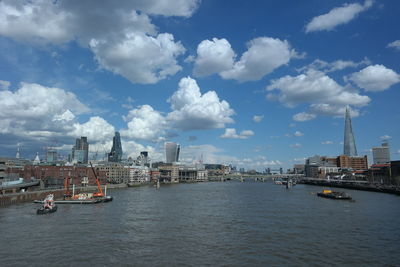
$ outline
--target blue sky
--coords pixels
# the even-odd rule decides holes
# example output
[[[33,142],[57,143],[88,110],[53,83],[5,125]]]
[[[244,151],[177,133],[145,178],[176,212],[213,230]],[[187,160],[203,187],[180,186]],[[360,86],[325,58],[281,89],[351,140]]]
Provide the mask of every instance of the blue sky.
[[[230,163],[236,166],[255,169],[290,167],[315,154],[333,156],[341,154],[344,127],[343,118],[345,107],[350,106],[358,152],[371,158],[370,149],[388,137],[393,159],[399,159],[400,107],[400,40],[399,17],[400,3],[396,1],[199,1],[194,0],[104,1],[14,1],[2,0],[0,4],[0,151],[2,156],[14,156],[18,143],[23,157],[33,158],[37,151],[44,156],[45,147],[55,147],[64,155],[69,153],[75,138],[87,135],[92,155],[97,151],[99,160],[110,149],[114,131],[120,131],[125,155],[135,157],[143,150],[148,150],[153,161],[164,160],[163,145],[166,140],[181,143],[181,161],[191,163],[202,159],[207,163]]]

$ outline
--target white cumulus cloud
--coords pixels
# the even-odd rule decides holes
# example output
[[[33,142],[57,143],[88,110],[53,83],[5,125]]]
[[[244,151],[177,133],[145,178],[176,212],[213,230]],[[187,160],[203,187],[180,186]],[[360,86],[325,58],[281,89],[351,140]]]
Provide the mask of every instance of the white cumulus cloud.
[[[235,53],[232,49],[230,43],[225,39],[212,38],[214,39],[210,40],[204,40],[198,45],[197,52],[197,56],[195,62],[193,73],[197,77],[210,75],[216,73],[218,73],[222,71],[231,69],[234,63],[235,57]]]
[[[393,85],[400,82],[400,75],[391,69],[387,68],[382,65],[372,65],[350,75],[349,79],[359,86],[367,91],[382,91],[387,89]]]
[[[349,86],[344,87],[340,85],[335,81],[324,73],[320,71],[310,69],[305,73],[295,76],[290,76],[288,75],[276,80],[273,80],[269,86],[267,86],[267,91],[278,90],[278,94],[273,96],[285,105],[289,107],[293,107],[301,103],[306,103],[310,104],[310,110],[307,112],[303,112],[295,115],[293,119],[297,121],[306,121],[315,118],[316,115],[324,115],[339,116],[343,114],[346,106],[351,105],[357,107],[361,107],[365,106],[370,102],[370,98],[368,96],[362,95],[352,88],[348,87]],[[353,114],[358,114],[358,110],[354,109]]]
[[[174,42],[173,36],[167,33],[159,34],[156,38],[142,33],[135,33],[127,36],[123,39],[116,42],[110,42],[107,40],[100,40],[92,39],[90,46],[95,55],[97,60],[102,67],[115,73],[124,76],[132,82],[147,84],[155,83],[167,77],[175,74],[183,68],[177,64],[176,57],[184,53],[186,49],[178,42]]]
[[[294,136],[299,137],[304,135],[302,132],[298,131],[297,130],[294,134]]]
[[[236,129],[232,128],[226,128],[225,131],[225,133],[219,137],[226,139],[245,139],[249,138],[249,137],[254,135],[254,132],[250,130],[244,130],[239,133],[241,134],[237,134],[236,131]]]
[[[253,117],[253,121],[257,123],[261,122],[263,120],[264,116],[265,115],[254,115]]]
[[[80,1],[57,1],[39,0],[35,1],[21,0],[5,0],[0,2],[0,35],[6,36],[22,42],[37,43],[43,45],[49,44],[58,45],[64,45],[73,40],[83,47],[91,49],[101,68],[111,71],[124,77],[135,83],[154,83],[178,72],[182,68],[177,63],[176,58],[184,53],[185,49],[180,42],[175,42],[172,34],[166,33],[158,33],[155,25],[152,24],[149,14],[168,16],[177,16],[190,17],[201,2],[197,0],[170,0],[128,1],[98,1],[94,0]]]
[[[333,9],[327,13],[313,18],[306,26],[306,33],[317,31],[327,30],[328,31],[332,30],[339,25],[346,24],[350,22],[351,20],[355,19],[358,14],[366,10],[372,6],[373,2],[372,0],[366,0],[363,5],[358,3],[345,4],[341,7],[337,7]]]
[[[233,79],[240,82],[251,81],[255,81],[259,80],[279,67],[288,64],[290,59],[300,57],[287,41],[269,37],[259,37],[252,40],[247,43],[247,51],[244,52],[238,61],[235,61],[236,55],[229,42],[225,39],[214,38],[211,40],[204,40],[198,45],[196,58],[194,60],[195,63],[193,72],[195,76],[204,76],[218,73],[224,79]]]
[[[159,112],[155,110],[149,105],[143,105],[135,109],[130,110],[127,116],[124,117],[124,119],[127,123],[128,129],[121,130],[121,135],[128,138],[155,141],[159,140],[164,133],[166,128],[166,124],[165,117]]]
[[[167,119],[174,127],[185,130],[200,129],[206,129],[221,128],[225,127],[225,124],[234,122],[231,116],[234,115],[234,110],[230,108],[229,103],[223,100],[221,101],[215,91],[209,91],[201,95],[200,89],[196,81],[189,77],[180,79],[178,90],[167,100],[170,102],[172,111],[168,114]]]
[[[279,101],[289,106],[294,106],[299,103],[324,103],[342,105],[347,105],[351,104],[357,106],[363,106],[369,103],[370,100],[368,96],[363,96],[355,92],[348,91],[328,76],[322,72],[313,70],[310,70],[305,73],[294,77],[288,75],[277,80],[273,80],[267,88],[268,92],[276,89],[280,90]]]
[[[72,137],[86,136],[90,142],[109,140],[114,136],[115,131],[114,127],[102,118],[97,116],[90,118],[88,122],[82,124],[78,123],[74,123],[74,131],[69,134]]]
[[[298,57],[297,53],[291,48],[289,43],[285,40],[281,40],[276,38],[264,37],[260,37],[252,40],[247,44],[248,50],[244,52],[239,61],[235,62],[232,69],[223,71],[220,74],[223,79],[233,79],[241,82],[248,81],[257,81],[280,66],[288,64],[291,58]]]
[[[312,120],[316,118],[316,115],[307,113],[306,112],[302,112],[297,114],[296,114],[293,116],[293,120],[296,121],[302,122]]]

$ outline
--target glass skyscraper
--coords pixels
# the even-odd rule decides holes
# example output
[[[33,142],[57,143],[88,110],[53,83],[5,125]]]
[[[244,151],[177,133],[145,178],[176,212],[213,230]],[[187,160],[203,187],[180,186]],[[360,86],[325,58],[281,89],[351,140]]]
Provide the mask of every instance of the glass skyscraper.
[[[357,156],[357,152],[355,140],[352,128],[350,113],[349,109],[346,106],[345,121],[344,140],[344,153],[342,154],[349,156]]]
[[[87,164],[88,162],[88,157],[89,145],[87,141],[87,137],[81,137],[80,139],[76,139],[76,143],[72,150],[72,158],[73,162]]]
[[[179,161],[180,145],[176,143],[172,142],[166,142],[165,145],[166,163],[170,163],[177,162]]]
[[[123,153],[122,148],[121,140],[119,132],[115,132],[115,136],[113,138],[113,143],[111,151],[108,155],[108,161],[111,162],[121,162]]]

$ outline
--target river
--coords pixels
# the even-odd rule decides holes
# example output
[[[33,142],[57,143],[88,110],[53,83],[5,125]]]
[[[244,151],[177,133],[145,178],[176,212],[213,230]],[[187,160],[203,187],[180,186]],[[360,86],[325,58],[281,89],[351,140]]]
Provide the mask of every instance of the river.
[[[36,215],[37,204],[28,203],[0,208],[0,266],[208,266],[327,266],[345,265],[350,266],[400,266],[400,196],[371,192],[344,190],[352,195],[354,202],[318,198],[315,193],[323,188],[314,186],[298,185],[290,189],[268,182],[233,182],[164,185],[158,190],[150,186],[112,190],[108,192],[114,196],[113,202],[91,205],[59,205],[56,213],[45,215]]]

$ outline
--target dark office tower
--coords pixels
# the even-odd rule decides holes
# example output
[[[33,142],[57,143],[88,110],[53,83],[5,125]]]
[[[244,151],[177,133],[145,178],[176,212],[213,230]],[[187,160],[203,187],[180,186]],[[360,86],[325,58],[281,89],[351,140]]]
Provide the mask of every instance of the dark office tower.
[[[178,162],[179,160],[180,145],[176,143],[172,142],[166,142],[165,144],[166,162],[167,163],[169,163]]]
[[[121,141],[119,132],[115,132],[115,136],[113,138],[113,143],[111,151],[108,155],[108,161],[111,162],[121,162],[123,152],[122,149]]]
[[[357,152],[355,140],[352,128],[350,113],[349,109],[346,106],[345,121],[344,140],[344,155],[351,156],[357,156]]]
[[[81,137],[80,139],[76,139],[76,143],[72,150],[72,158],[73,162],[87,164],[88,162],[88,157],[89,145],[87,141],[87,137]]]

